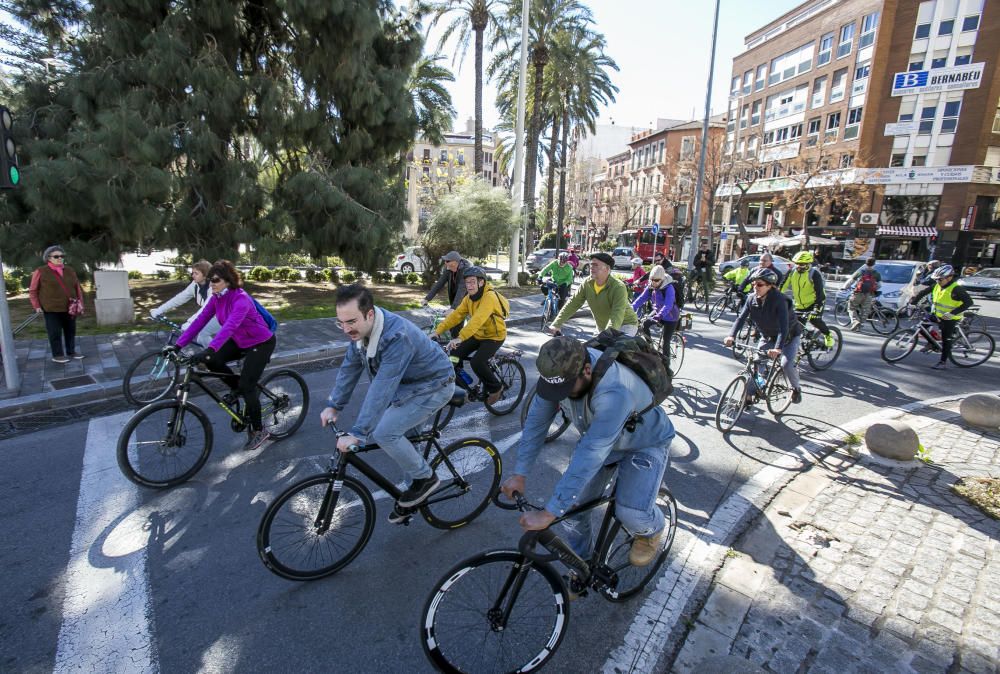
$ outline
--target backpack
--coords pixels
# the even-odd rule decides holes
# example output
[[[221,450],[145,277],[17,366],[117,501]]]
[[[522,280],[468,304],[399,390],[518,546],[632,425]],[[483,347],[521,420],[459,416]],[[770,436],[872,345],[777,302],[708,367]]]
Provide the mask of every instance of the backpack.
[[[500,315],[502,319],[506,320],[509,315],[509,302],[506,297],[501,294],[495,290],[492,291],[496,294],[500,308]]]
[[[855,287],[855,292],[866,294],[872,294],[876,292],[877,283],[873,273],[870,269],[865,269],[862,273]]]
[[[626,424],[626,430],[634,431],[635,425],[641,421],[640,417],[651,409],[660,405],[673,391],[671,375],[661,354],[642,336],[630,336],[609,327],[587,342],[585,346],[599,350],[602,354],[593,368],[593,380],[591,390],[595,389],[612,364],[617,362],[628,368],[642,380],[651,390],[653,397],[652,403],[646,408],[631,415]]]
[[[269,311],[265,309],[256,299],[251,296],[251,299],[256,309],[266,324],[269,330],[274,334],[278,327],[278,322]]]
[[[684,306],[686,297],[685,288],[685,282],[684,274],[675,268],[671,267],[671,269],[667,270],[674,282],[675,288],[675,304],[681,310]]]

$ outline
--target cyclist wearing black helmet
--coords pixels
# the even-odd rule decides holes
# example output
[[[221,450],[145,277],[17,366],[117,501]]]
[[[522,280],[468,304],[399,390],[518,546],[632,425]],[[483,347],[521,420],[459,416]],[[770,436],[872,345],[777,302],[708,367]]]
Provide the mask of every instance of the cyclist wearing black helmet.
[[[935,269],[931,275],[934,284],[921,291],[910,300],[910,304],[917,304],[925,295],[931,294],[932,309],[931,307],[932,319],[941,326],[942,350],[940,361],[933,366],[934,370],[947,368],[947,361],[951,353],[956,327],[961,320],[964,312],[974,304],[967,290],[958,284],[954,269],[951,265],[943,264]]]
[[[460,360],[455,367],[462,368],[462,360],[471,356],[471,366],[482,384],[482,389],[488,403],[493,404],[499,400],[503,386],[489,366],[489,361],[501,347],[506,337],[505,319],[509,313],[509,302],[488,283],[486,272],[480,267],[473,266],[464,271],[465,296],[459,305],[434,329],[437,336],[455,326],[459,326],[468,316],[468,321],[455,338],[449,341],[446,348]]]

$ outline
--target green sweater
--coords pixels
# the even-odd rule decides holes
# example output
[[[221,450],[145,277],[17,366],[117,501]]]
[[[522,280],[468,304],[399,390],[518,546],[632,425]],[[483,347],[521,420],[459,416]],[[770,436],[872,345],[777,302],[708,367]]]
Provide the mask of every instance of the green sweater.
[[[566,303],[553,322],[551,327],[558,328],[575,314],[585,302],[589,305],[594,317],[598,330],[602,331],[608,327],[619,329],[624,325],[638,325],[638,319],[629,302],[627,290],[623,282],[612,275],[599,295],[594,289],[595,283],[591,277],[586,280]]]
[[[574,270],[571,265],[567,264],[560,266],[557,260],[553,260],[539,274],[539,279],[543,279],[547,274],[551,274],[553,281],[558,285],[572,285],[574,278]]]

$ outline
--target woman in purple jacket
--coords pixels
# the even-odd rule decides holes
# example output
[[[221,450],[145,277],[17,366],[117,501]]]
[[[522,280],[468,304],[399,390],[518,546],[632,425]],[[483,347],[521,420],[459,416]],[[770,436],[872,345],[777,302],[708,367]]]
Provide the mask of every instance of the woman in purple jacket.
[[[641,330],[648,340],[650,336],[650,329],[654,322],[658,322],[662,324],[660,350],[664,357],[668,368],[670,364],[670,352],[669,345],[680,315],[680,311],[675,302],[675,292],[673,282],[662,266],[656,265],[649,272],[649,282],[645,290],[632,302],[632,308],[636,311],[651,299],[653,306],[652,312],[642,321]]]
[[[204,363],[209,370],[229,375],[222,379],[233,390],[233,400],[236,393],[243,397],[246,415],[250,423],[248,440],[244,446],[245,450],[258,450],[269,440],[269,434],[263,430],[260,403],[256,390],[256,385],[276,345],[275,337],[258,311],[252,299],[242,288],[242,277],[229,260],[220,260],[214,263],[207,274],[212,295],[198,316],[177,340],[176,347],[181,348],[195,340],[199,333],[212,317],[216,317],[221,326],[208,347],[195,355],[192,360]],[[225,363],[244,358],[241,374],[237,376]]]

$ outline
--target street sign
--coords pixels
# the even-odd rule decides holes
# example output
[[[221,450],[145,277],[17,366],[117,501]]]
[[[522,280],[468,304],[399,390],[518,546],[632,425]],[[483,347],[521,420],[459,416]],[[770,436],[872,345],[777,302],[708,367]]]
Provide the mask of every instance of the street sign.
[[[658,223],[654,223],[652,227],[652,233],[655,237],[658,233],[659,229],[659,225]]]
[[[728,233],[724,231],[720,233],[720,240],[727,240],[728,236]]]

